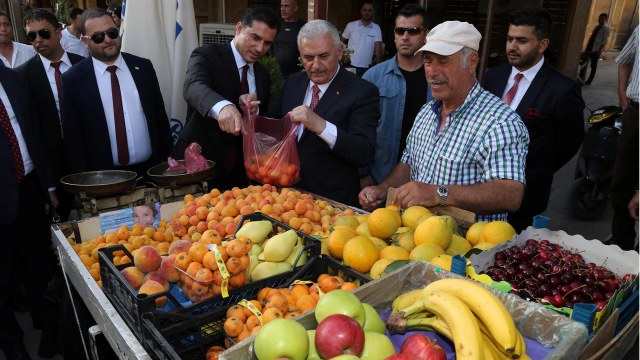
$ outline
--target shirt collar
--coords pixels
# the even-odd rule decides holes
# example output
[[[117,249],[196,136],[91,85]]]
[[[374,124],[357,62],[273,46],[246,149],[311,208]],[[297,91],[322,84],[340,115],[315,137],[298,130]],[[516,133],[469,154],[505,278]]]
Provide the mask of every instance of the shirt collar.
[[[336,72],[333,76],[330,81],[324,84],[316,84],[311,81],[309,83],[307,91],[311,91],[313,85],[317,85],[320,90],[320,94],[324,94],[335,78],[340,70],[340,67],[338,67]]]
[[[542,57],[535,65],[528,69],[522,72],[512,66],[511,74],[510,75],[509,79],[513,79],[517,73],[522,73],[524,78],[530,83],[531,83],[543,65],[544,61],[544,57]]]
[[[373,27],[373,21],[372,21],[367,25],[365,25],[363,21],[361,20],[362,19],[358,20],[358,25],[366,28]]]
[[[93,64],[95,69],[97,70],[99,74],[103,74],[107,71],[107,67],[110,66],[103,62],[92,57]],[[113,65],[120,69],[124,69],[125,66],[126,68],[126,63],[123,58],[121,53],[120,52],[116,60]]]
[[[462,110],[468,106],[472,103],[474,103],[476,98],[481,92],[481,88],[479,84],[476,79],[476,81],[474,85],[467,95],[463,103],[450,113],[452,114]],[[435,113],[440,115],[441,104],[442,106],[442,100],[435,100],[431,106],[431,110]]]
[[[235,44],[236,38],[234,38],[231,42],[231,47],[238,70],[239,69],[243,68],[243,66],[247,64],[252,68],[254,64],[250,64],[246,62],[242,56],[238,51]]]
[[[60,59],[60,61],[67,65],[71,68],[72,65],[68,56],[67,52],[65,51]],[[52,61],[48,59],[40,54],[38,54],[43,64],[45,69],[49,68]]]

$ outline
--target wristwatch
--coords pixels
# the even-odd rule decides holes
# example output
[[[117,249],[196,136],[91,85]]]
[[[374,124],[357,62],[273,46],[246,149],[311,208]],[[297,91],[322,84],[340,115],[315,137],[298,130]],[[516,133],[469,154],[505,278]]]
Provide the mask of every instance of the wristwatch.
[[[441,208],[447,205],[448,191],[448,187],[445,185],[439,185],[436,192],[439,197],[440,204]]]

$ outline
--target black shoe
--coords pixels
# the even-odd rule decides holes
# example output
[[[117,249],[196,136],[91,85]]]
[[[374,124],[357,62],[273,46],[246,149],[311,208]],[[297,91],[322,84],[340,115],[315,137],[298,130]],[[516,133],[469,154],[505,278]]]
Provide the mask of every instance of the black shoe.
[[[9,349],[5,348],[3,348],[3,350],[5,354],[6,359],[15,360],[31,360],[31,358],[24,345],[18,345],[18,347]]]

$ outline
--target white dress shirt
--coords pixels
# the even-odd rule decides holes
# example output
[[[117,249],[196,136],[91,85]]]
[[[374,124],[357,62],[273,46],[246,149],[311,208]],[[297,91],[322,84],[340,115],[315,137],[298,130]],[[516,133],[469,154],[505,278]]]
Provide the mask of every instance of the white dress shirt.
[[[326,126],[324,130],[319,134],[317,134],[320,138],[328,144],[331,149],[334,147],[337,139],[337,130],[336,126],[332,123],[326,120]],[[308,85],[303,103],[303,105],[310,106],[313,94],[312,88],[315,85],[311,80]],[[319,96],[319,101],[327,90],[337,74],[340,70],[339,66],[336,72],[330,81],[324,84],[318,84],[318,88],[320,89]],[[298,141],[301,137],[305,126],[299,126],[297,135]]]
[[[24,166],[25,173],[24,171],[25,176],[29,174],[34,169],[34,165],[29,153],[24,137],[21,132],[21,129],[17,119],[11,103],[2,84],[0,82],[0,97],[5,107],[9,117],[9,119],[15,133],[19,146]]]
[[[505,95],[510,89],[513,85],[515,81],[515,77],[518,73],[522,73],[523,75],[518,85],[517,91],[509,107],[515,111],[535,77],[541,68],[544,62],[544,56],[539,62],[530,68],[523,72],[520,72],[519,70],[512,66],[512,70],[502,96],[503,99]]]
[[[67,26],[62,32],[62,37],[60,41],[61,44],[64,49],[69,52],[86,57],[90,56],[89,55],[88,50],[85,45],[80,38],[71,33]]]
[[[51,65],[52,63],[50,60],[40,54],[38,54],[41,60],[51,89],[54,96],[54,98],[59,117],[60,117],[60,109],[58,89],[55,80],[55,68]],[[72,65],[66,50],[60,60],[62,62],[60,66],[60,71],[63,75]]]
[[[120,54],[114,64],[117,68],[116,73],[120,86],[126,129],[129,157],[129,165],[141,163],[149,159],[152,153],[151,144],[147,123],[140,99],[139,93],[132,76],[131,71],[128,67],[121,54]],[[94,58],[92,60],[109,132],[112,155],[114,165],[119,165],[114,113],[111,83],[111,74],[107,69],[108,65]],[[136,67],[133,71],[139,71]]]
[[[0,54],[0,60],[2,60],[5,66],[11,68],[15,68],[22,64],[37,54],[34,48],[30,45],[20,43],[13,41],[13,50],[10,62],[4,55]]]
[[[254,67],[253,63],[247,63],[242,56],[238,51],[235,45],[235,37],[231,42],[231,47],[237,67],[238,67],[239,79],[242,80],[243,67],[247,64],[249,65],[249,67],[247,75],[247,79],[249,87],[249,92],[256,95],[256,87]],[[209,115],[217,120],[220,112],[222,108],[228,105],[234,105],[231,101],[226,100],[222,100],[214,105],[210,111],[209,110]]]

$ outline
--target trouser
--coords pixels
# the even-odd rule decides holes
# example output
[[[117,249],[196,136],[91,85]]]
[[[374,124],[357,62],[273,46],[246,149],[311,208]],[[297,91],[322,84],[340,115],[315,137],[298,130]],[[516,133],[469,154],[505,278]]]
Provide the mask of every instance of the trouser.
[[[23,342],[23,333],[18,323],[13,310],[14,284],[23,285],[26,293],[26,304],[33,318],[39,316],[38,311],[43,309],[44,303],[42,295],[46,288],[51,275],[50,263],[51,245],[50,238],[46,230],[47,226],[41,190],[35,172],[30,172],[18,186],[19,198],[18,213],[16,218],[12,223],[0,227],[0,231],[3,235],[2,248],[0,255],[0,348],[9,349],[19,347]]]
[[[598,51],[590,53],[590,73],[589,77],[586,82],[587,84],[591,83],[595,76],[598,63],[601,53],[601,51]]]
[[[630,200],[638,188],[638,178],[639,164],[638,149],[639,143],[638,136],[639,114],[637,102],[630,102],[629,106],[624,110],[622,118],[622,133],[615,162],[612,182],[611,187],[611,195],[613,211],[612,230],[612,241],[620,246],[623,250],[630,250],[634,249],[636,233],[635,230],[635,222],[629,215],[627,206]]]

